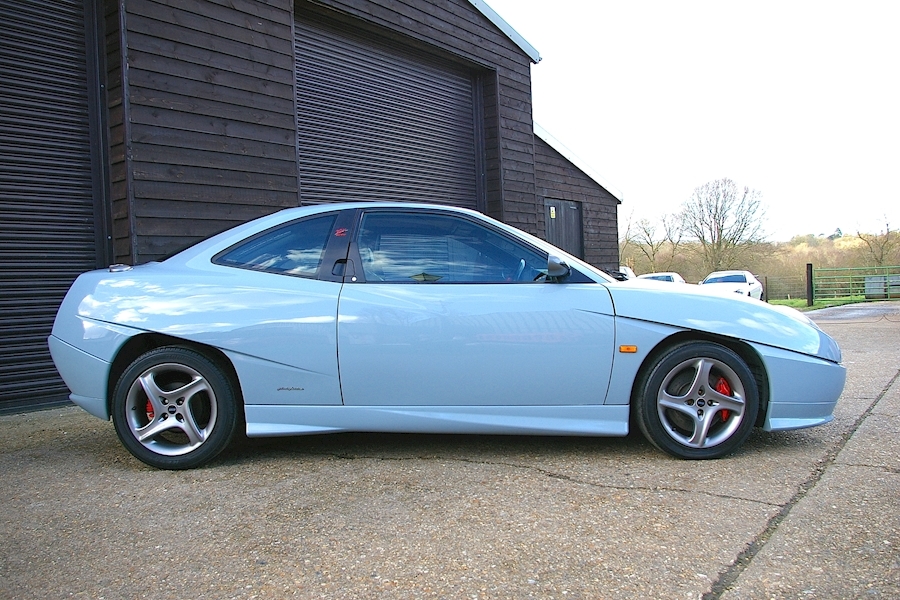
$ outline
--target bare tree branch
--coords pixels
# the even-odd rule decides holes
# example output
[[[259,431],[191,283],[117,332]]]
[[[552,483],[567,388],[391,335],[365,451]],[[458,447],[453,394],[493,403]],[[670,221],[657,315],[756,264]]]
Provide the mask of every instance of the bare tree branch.
[[[664,270],[671,271],[677,254],[680,247],[683,233],[682,223],[678,215],[667,214],[660,217],[664,232],[664,239],[669,245],[669,250],[668,259]]]
[[[884,266],[885,260],[896,247],[900,246],[900,234],[890,229],[889,223],[886,223],[884,231],[878,234],[872,234],[857,232],[857,237],[866,244],[868,256],[874,261],[875,266]]]
[[[648,260],[650,272],[655,272],[659,270],[657,267],[657,257],[663,246],[666,242],[665,237],[656,239],[656,226],[646,219],[642,219],[637,225],[636,241],[638,242],[638,247],[641,252]]]
[[[626,224],[625,232],[622,237],[619,244],[619,264],[624,264],[625,257],[628,253],[629,246],[638,244],[636,243],[634,229],[634,210],[629,215]]]

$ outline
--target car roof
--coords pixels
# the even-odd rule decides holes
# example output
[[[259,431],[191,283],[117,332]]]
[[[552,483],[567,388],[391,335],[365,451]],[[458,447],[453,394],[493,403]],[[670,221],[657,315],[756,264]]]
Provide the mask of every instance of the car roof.
[[[710,273],[707,277],[714,275],[742,274],[748,274],[750,271],[742,270],[723,270],[721,271],[717,271]]]

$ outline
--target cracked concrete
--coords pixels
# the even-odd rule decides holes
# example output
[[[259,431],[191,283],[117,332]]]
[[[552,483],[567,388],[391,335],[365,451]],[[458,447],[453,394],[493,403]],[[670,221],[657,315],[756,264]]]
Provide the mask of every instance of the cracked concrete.
[[[738,455],[720,461],[690,462],[671,460],[634,435],[624,439],[384,435],[342,435],[240,441],[209,467],[187,472],[155,471],[134,460],[120,445],[111,426],[75,408],[0,417],[0,598],[162,598],[458,598],[763,598],[899,597],[900,587],[900,380],[900,316],[880,308],[879,318],[829,316],[820,323],[843,347],[849,380],[832,425],[775,435],[756,431]]]

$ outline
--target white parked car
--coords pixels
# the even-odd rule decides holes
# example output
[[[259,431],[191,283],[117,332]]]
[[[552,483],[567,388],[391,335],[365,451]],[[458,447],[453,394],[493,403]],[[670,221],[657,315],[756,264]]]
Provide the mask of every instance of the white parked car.
[[[639,279],[650,279],[654,280],[678,283],[685,283],[685,281],[678,273],[672,272],[659,272],[644,274],[638,276]]]
[[[730,271],[718,271],[711,273],[699,283],[701,285],[710,287],[706,288],[718,291],[732,292],[751,297],[757,299],[761,299],[763,291],[762,283],[749,271],[732,270]]]

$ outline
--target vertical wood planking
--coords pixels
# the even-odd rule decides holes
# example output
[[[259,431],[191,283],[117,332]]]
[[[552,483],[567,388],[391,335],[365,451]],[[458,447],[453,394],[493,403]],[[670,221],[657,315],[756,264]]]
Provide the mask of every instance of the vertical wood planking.
[[[618,200],[598,183],[576,167],[568,160],[543,140],[535,135],[535,166],[538,197],[580,202],[582,209],[584,260],[602,269],[617,270],[619,263],[617,217]]]

